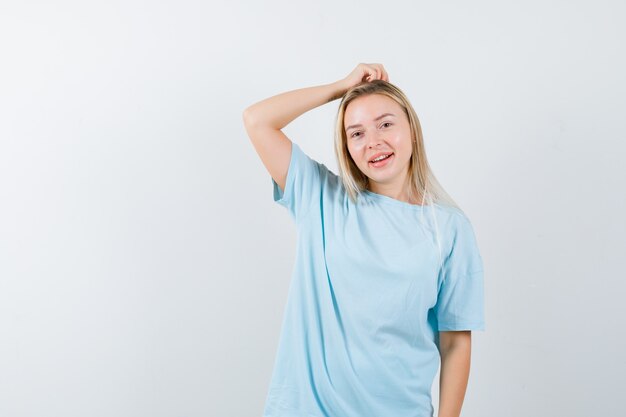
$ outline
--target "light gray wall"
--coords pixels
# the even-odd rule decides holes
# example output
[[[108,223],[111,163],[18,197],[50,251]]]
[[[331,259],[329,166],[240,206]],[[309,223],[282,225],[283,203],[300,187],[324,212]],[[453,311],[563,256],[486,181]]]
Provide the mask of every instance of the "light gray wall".
[[[448,1],[444,2],[136,1],[121,2],[2,1],[0,9],[0,416],[261,416],[277,343],[295,251],[295,228],[286,210],[273,202],[270,178],[245,134],[240,113],[249,104],[287,90],[335,81],[347,75],[359,62],[381,62],[412,101],[422,122],[429,160],[437,177],[473,221],[485,264],[486,332],[474,332],[470,381],[463,409],[463,416],[615,416],[622,411],[624,331],[625,192],[626,88],[624,50],[626,6],[620,1]],[[332,126],[338,101],[308,112],[284,130],[305,152],[337,172],[332,147]],[[435,406],[438,393],[437,379],[432,389]]]

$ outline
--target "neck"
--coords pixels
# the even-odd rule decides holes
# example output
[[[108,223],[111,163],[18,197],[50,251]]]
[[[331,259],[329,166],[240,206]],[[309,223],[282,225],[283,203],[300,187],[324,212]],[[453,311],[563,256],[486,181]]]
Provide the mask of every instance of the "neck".
[[[392,184],[388,184],[368,183],[367,189],[372,192],[383,195],[404,202],[411,204],[418,205],[422,205],[421,195],[417,197],[417,201],[410,199],[408,195],[408,186],[400,186]]]

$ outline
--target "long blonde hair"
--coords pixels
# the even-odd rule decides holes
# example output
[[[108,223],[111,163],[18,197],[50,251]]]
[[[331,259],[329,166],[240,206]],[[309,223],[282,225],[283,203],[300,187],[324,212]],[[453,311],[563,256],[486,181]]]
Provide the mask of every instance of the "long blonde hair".
[[[349,103],[359,97],[371,94],[378,94],[386,96],[397,102],[407,115],[410,126],[412,147],[412,154],[409,165],[408,179],[408,192],[409,201],[417,201],[421,197],[422,205],[437,205],[453,207],[462,211],[453,199],[443,188],[437,180],[428,163],[425,151],[420,123],[416,113],[405,94],[396,86],[383,80],[374,80],[370,82],[363,82],[349,89],[344,95],[339,105],[335,126],[335,154],[338,162],[339,174],[347,193],[352,201],[356,204],[357,199],[369,184],[369,179],[357,166],[350,155],[347,145],[347,137],[344,128],[345,111]]]

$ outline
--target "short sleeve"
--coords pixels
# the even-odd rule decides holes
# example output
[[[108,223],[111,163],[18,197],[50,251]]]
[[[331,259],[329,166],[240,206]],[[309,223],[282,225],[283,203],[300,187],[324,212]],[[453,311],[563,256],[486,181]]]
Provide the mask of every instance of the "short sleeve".
[[[484,279],[483,264],[472,225],[466,217],[460,216],[453,233],[451,250],[444,260],[440,273],[440,285],[436,304],[434,308],[439,331],[468,330],[485,330],[484,307]]]
[[[298,144],[292,142],[292,150],[284,192],[280,188],[273,178],[271,178],[273,189],[273,197],[274,201],[287,208],[296,222],[305,216],[314,204],[319,203],[321,188],[321,164],[313,159],[303,152]]]

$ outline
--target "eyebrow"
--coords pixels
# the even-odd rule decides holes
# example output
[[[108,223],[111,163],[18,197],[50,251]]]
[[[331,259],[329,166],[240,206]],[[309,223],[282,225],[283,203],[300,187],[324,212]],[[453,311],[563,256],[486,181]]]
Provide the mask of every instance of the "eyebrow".
[[[395,115],[391,113],[385,113],[381,115],[372,120],[375,121],[377,121],[387,116],[391,116],[395,117]],[[355,125],[351,125],[346,128],[345,131],[347,131],[353,128],[360,127],[363,125],[359,124],[353,124]]]

